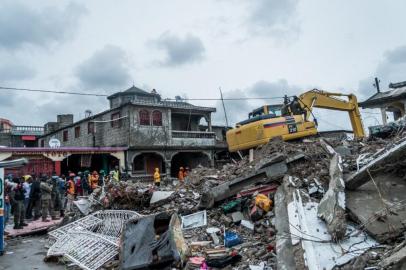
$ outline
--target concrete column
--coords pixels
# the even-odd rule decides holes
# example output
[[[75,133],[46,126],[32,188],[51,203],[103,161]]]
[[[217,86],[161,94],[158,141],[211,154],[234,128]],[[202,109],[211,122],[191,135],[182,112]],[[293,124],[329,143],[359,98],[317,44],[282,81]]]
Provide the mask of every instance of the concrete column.
[[[208,131],[211,132],[212,132],[212,127],[211,114],[208,114],[207,119],[206,118],[208,125]]]
[[[214,155],[213,150],[210,154],[210,164],[211,168],[214,168],[215,164]]]
[[[171,160],[166,160],[164,161],[165,163],[165,168],[166,178],[169,178],[171,173]]]
[[[386,125],[387,123],[386,108],[381,108],[381,112],[382,120],[383,125]]]
[[[54,167],[56,174],[56,175],[60,176],[61,174],[61,161],[59,160],[55,161],[54,162],[54,166],[56,167]]]

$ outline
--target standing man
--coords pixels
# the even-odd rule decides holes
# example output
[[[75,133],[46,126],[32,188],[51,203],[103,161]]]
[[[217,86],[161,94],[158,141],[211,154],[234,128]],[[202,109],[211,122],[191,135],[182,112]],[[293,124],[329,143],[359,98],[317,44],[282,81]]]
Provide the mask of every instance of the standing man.
[[[93,172],[89,177],[89,184],[91,188],[91,192],[93,192],[93,190],[97,188],[99,183],[99,176],[97,172],[98,171],[93,171]]]
[[[57,182],[59,194],[61,202],[60,215],[60,217],[64,217],[64,213],[66,205],[66,179],[65,175],[60,175],[62,176],[58,178]]]
[[[41,215],[41,196],[40,179],[39,181],[38,177],[34,177],[31,187],[29,196],[30,200],[29,207],[28,211],[31,213],[33,208],[34,211],[34,216],[33,220],[38,220]]]
[[[52,208],[52,204],[51,200],[52,198],[51,194],[52,192],[52,188],[47,182],[46,183],[47,179],[46,177],[42,177],[40,185],[41,193],[42,217],[42,221],[44,222],[48,222],[51,220],[47,219],[48,213],[48,211],[51,216],[51,219],[53,216]]]
[[[74,175],[72,172],[69,176],[69,178],[66,184],[67,203],[66,206],[66,212],[71,212],[72,210],[72,206],[75,196],[75,188]]]
[[[58,213],[60,216],[61,204],[61,200],[59,191],[58,182],[59,177],[57,175],[53,175],[51,179],[51,187],[52,185],[51,198],[52,212],[51,214],[52,220],[57,220]]]
[[[27,175],[23,176],[24,181],[23,184],[23,186],[25,199],[24,197],[25,218],[27,219],[31,219],[32,217],[32,208],[29,204],[30,200],[30,193],[32,182],[32,178],[30,175]]]
[[[178,177],[179,181],[183,182],[184,180],[184,168],[182,167],[179,168]]]
[[[120,179],[121,174],[120,176],[119,166],[116,165],[114,170],[113,172],[113,176],[112,174],[113,180],[114,180],[118,182]]]
[[[24,223],[25,214],[24,203],[24,197],[25,199],[23,186],[20,179],[16,178],[15,177],[14,182],[17,184],[12,191],[10,198],[12,203],[11,203],[14,215],[14,229],[21,229],[24,227],[22,226],[26,226],[29,224]]]
[[[155,168],[155,172],[153,178],[154,176],[154,182],[155,186],[159,187],[160,185],[161,177],[159,172],[159,168]]]
[[[103,186],[106,176],[106,174],[104,170],[100,170],[99,173],[99,181],[98,185],[101,187]]]

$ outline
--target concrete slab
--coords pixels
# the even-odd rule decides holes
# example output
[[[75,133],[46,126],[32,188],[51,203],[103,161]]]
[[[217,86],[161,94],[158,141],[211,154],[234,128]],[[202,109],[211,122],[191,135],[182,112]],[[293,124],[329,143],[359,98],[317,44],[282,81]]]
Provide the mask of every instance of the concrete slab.
[[[46,241],[46,236],[25,237],[20,239],[13,239],[6,242],[6,246],[4,255],[0,257],[0,270],[23,269],[31,270],[35,269],[39,270],[61,270],[66,269],[66,266],[54,263],[45,263],[43,260],[45,256],[47,251],[45,247]]]
[[[57,220],[52,220],[49,222],[44,222],[40,219],[35,221],[25,222],[29,225],[27,226],[26,226],[22,229],[16,229],[18,230],[13,229],[13,225],[9,223],[6,227],[5,231],[9,232],[9,237],[14,237],[28,235],[48,230],[50,228],[60,224],[62,220],[62,218],[61,218]]]
[[[167,199],[175,192],[173,191],[155,191],[152,196],[150,200],[150,204],[154,204]]]
[[[401,249],[390,256],[381,261],[378,265],[382,267],[382,269],[406,269],[406,246]]]
[[[244,219],[243,213],[239,211],[235,212],[234,211],[231,215],[234,223],[237,223]]]
[[[385,203],[383,203],[373,182],[369,182],[356,190],[346,191],[347,207],[351,218],[361,224],[365,224],[365,228],[368,233],[377,240],[382,243],[403,233],[406,229],[406,208],[405,203],[406,195],[406,181],[394,175],[387,175],[381,174],[373,178],[380,190]]]

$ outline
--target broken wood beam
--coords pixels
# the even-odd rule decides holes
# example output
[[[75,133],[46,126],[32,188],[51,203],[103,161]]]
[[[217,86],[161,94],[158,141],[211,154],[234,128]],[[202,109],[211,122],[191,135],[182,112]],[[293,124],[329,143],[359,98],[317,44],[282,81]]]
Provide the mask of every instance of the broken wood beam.
[[[400,160],[404,160],[404,157],[406,153],[406,140],[397,144],[388,149],[375,159],[370,162],[360,169],[359,171],[352,174],[347,178],[345,182],[347,189],[354,190],[371,180],[371,176],[374,177],[380,173],[384,167],[388,164],[395,163]]]

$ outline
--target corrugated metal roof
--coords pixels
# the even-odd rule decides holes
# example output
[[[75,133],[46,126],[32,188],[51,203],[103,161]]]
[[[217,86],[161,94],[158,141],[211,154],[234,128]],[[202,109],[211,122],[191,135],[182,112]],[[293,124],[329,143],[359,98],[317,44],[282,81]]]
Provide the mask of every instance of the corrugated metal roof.
[[[375,94],[366,100],[362,102],[358,103],[361,107],[366,108],[370,106],[377,105],[387,102],[395,101],[401,99],[405,99],[406,97],[406,86],[404,87],[400,87],[389,91],[381,92]]]

